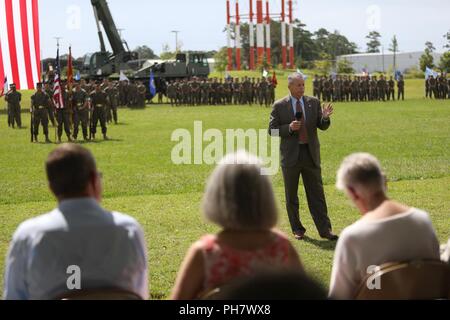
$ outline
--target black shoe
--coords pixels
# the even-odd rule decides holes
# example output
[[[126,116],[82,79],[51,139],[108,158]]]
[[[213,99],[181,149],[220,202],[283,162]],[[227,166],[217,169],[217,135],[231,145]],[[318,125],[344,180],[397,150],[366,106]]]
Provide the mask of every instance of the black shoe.
[[[109,140],[109,139],[106,134],[103,135],[104,139],[105,140],[107,140],[105,141]]]
[[[323,239],[326,239],[330,241],[338,241],[339,237],[331,232],[328,233],[323,235],[321,235],[322,240]]]
[[[305,236],[306,230],[299,230],[294,232],[294,236],[296,240],[304,240]]]

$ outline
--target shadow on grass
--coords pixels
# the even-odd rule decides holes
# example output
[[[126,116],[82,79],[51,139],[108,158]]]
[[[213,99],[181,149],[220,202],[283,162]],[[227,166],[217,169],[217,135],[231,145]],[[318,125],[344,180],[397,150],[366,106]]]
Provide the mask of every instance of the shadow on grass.
[[[111,138],[107,140],[93,140],[87,141],[81,140],[69,142],[70,141],[63,141],[60,143],[52,141],[48,143],[47,143],[44,141],[35,142],[32,144],[43,145],[61,145],[65,143],[73,143],[81,145],[98,144],[102,144],[112,142],[122,142],[125,140],[119,139],[111,139]]]
[[[304,241],[311,244],[324,250],[330,251],[334,251],[336,247],[337,242],[335,241],[323,240],[319,240],[313,239],[307,236],[305,236]]]
[[[95,140],[85,141],[81,140],[76,142],[76,143],[81,145],[98,144],[102,144],[112,142],[123,142],[123,140],[121,139],[114,139],[110,138],[107,140],[99,139]]]

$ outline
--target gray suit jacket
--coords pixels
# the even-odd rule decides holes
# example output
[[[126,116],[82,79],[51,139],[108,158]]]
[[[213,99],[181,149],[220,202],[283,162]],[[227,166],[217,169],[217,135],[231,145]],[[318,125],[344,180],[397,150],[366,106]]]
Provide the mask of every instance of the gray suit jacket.
[[[281,152],[281,167],[291,167],[295,166],[299,158],[299,133],[295,132],[291,133],[289,129],[290,124],[295,120],[295,116],[291,102],[290,96],[275,102],[273,108],[270,118],[269,133],[273,136],[272,130],[278,129],[281,140],[280,150]],[[326,130],[331,126],[331,120],[326,121],[322,117],[322,108],[319,100],[315,98],[303,96],[306,116],[306,124],[309,142],[308,146],[313,160],[316,166],[320,168],[320,143],[318,138],[317,129]]]

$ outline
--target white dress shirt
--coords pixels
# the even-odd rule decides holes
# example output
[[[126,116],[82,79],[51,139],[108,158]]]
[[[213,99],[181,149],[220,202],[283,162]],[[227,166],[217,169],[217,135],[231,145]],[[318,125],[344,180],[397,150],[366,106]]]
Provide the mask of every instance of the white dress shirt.
[[[21,224],[16,231],[9,249],[6,264],[4,298],[16,300],[43,300],[54,299],[68,292],[68,280],[74,273],[68,273],[68,268],[72,266],[79,267],[80,274],[81,290],[88,289],[103,289],[114,288],[126,290],[137,294],[146,300],[149,296],[148,292],[147,255],[143,232],[139,224],[132,217],[116,212],[109,212],[103,209],[94,199],[86,198],[63,201],[58,208],[49,213],[27,221]]]

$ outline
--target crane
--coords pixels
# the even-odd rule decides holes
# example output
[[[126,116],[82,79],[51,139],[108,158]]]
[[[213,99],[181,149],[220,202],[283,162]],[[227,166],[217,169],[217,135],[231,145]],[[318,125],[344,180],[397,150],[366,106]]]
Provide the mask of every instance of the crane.
[[[126,41],[122,41],[106,0],[91,0],[97,27],[98,35],[100,43],[100,51],[95,53],[86,55],[84,59],[84,72],[88,78],[102,78],[107,77],[122,70],[126,70],[130,69],[128,62],[137,59],[137,54],[130,51]],[[102,30],[102,26],[105,32],[113,53],[107,52]]]
[[[85,56],[83,66],[83,77],[90,79],[99,79],[109,77],[122,71],[131,71],[131,76],[128,78],[142,80],[148,82],[151,73],[153,73],[157,83],[160,78],[187,78],[195,76],[200,77],[208,77],[210,70],[205,54],[200,52],[194,52],[189,54],[181,53],[177,53],[175,61],[166,62],[145,67],[138,70],[133,70],[129,63],[138,59],[138,53],[130,51],[127,43],[121,37],[115,23],[106,0],[91,0],[92,5],[96,22],[100,46],[100,51]],[[106,49],[102,28],[105,32],[113,53],[108,52]]]

